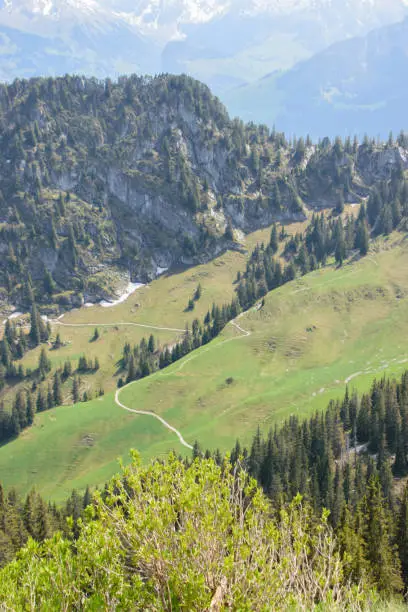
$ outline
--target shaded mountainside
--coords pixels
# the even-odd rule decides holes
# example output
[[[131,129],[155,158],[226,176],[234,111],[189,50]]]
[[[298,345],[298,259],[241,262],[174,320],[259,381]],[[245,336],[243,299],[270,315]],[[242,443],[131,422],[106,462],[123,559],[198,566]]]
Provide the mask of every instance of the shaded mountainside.
[[[231,112],[247,120],[261,121],[271,125],[275,124],[289,133],[298,135],[310,133],[314,138],[336,133],[343,134],[365,133],[386,137],[391,129],[395,132],[406,127],[406,107],[408,91],[404,75],[407,69],[408,19],[400,23],[380,28],[361,38],[354,38],[337,43],[306,61],[299,64],[285,73],[274,73],[249,86],[238,88],[225,94],[224,99]]]
[[[408,167],[405,136],[401,136],[397,144],[379,145],[324,140],[318,147],[302,140],[288,143],[283,134],[236,120],[231,121],[223,106],[207,87],[187,77],[160,76],[155,78],[123,77],[116,83],[78,77],[17,81],[0,89],[0,250],[2,254],[0,269],[1,301],[24,306],[23,282],[30,274],[40,302],[67,306],[111,295],[128,281],[153,279],[159,269],[208,260],[240,238],[240,232],[254,230],[278,220],[304,220],[307,207],[337,206],[340,199],[355,203],[367,197],[375,184]]]

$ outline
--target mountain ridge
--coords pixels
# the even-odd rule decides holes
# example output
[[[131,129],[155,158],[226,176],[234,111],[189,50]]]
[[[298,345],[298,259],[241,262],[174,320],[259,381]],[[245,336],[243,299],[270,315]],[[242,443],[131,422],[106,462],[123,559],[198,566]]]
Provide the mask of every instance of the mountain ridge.
[[[407,68],[408,18],[401,22],[374,30],[364,37],[356,37],[333,45],[284,73],[276,72],[265,77],[255,84],[242,87],[222,96],[232,114],[240,114],[244,119],[278,125],[288,133],[302,135],[309,133],[314,137],[357,134],[361,137],[365,133],[386,137],[391,130],[395,133],[406,127],[405,106],[408,99],[408,91],[402,77]],[[249,104],[252,100],[252,111]]]
[[[115,77],[125,73],[155,74],[160,72],[187,73],[207,83],[219,93],[239,82],[253,81],[274,69],[291,68],[295,63],[312,55],[335,41],[366,32],[374,27],[402,19],[407,12],[406,0],[361,0],[353,5],[353,11],[345,10],[344,4],[335,0],[328,2],[294,2],[287,4],[252,1],[250,5],[239,1],[219,3],[212,0],[201,3],[189,0],[174,0],[164,5],[156,0],[147,0],[136,5],[126,0],[105,0],[97,4],[94,0],[71,0],[64,2],[53,0],[5,0],[0,6],[0,29],[4,42],[2,53],[4,58],[0,79],[7,81],[16,78],[77,72],[90,76]]]

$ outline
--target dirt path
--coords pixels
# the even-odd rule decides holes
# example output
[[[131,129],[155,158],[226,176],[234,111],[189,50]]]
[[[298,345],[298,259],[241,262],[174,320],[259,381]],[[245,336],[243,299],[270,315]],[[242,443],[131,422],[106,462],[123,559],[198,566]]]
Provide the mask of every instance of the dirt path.
[[[109,327],[128,326],[132,326],[149,329],[161,331],[172,331],[176,332],[185,333],[185,329],[174,328],[164,327],[160,327],[147,324],[141,324],[130,322],[104,323],[81,323],[83,324],[66,323],[56,319],[50,319],[49,321],[51,325],[58,325],[68,327]]]
[[[180,443],[187,448],[191,450],[194,448],[185,441],[181,433],[177,429],[172,426],[160,416],[155,413],[147,411],[143,411],[130,408],[124,404],[119,400],[119,394],[123,388],[117,390],[115,394],[115,401],[118,406],[127,411],[139,415],[150,416],[158,420],[169,430],[175,433],[179,439]]]
[[[126,388],[132,385],[138,384],[142,379],[131,382],[121,388],[116,390],[115,397],[115,403],[124,410],[139,415],[152,417],[158,420],[170,431],[176,434],[181,444],[190,450],[194,447],[185,440],[179,430],[171,425],[160,416],[154,412],[134,409],[127,406],[120,401],[119,398],[120,393]],[[182,370],[186,364],[190,362],[204,352],[208,352],[211,348],[215,348],[229,342],[250,336],[251,332],[244,329],[236,323],[236,319],[229,323],[244,335],[228,339],[220,343],[214,347],[208,347],[203,351],[184,360],[182,362],[178,368],[169,373],[158,371],[150,376],[149,378],[156,376],[170,376]]]

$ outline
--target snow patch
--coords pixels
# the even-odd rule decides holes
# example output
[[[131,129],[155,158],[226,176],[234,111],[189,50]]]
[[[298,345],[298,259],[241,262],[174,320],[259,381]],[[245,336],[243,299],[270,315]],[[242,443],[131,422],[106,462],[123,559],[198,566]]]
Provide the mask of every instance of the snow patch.
[[[128,297],[134,293],[138,289],[146,285],[139,283],[132,283],[130,282],[127,287],[125,292],[116,300],[112,301],[103,300],[100,302],[100,306],[105,307],[112,307],[124,302],[128,299]]]
[[[13,312],[8,318],[9,320],[14,319],[18,317],[23,316],[23,313],[21,312]]]
[[[156,275],[159,276],[163,274],[167,271],[168,271],[168,268],[166,267],[162,268],[158,266],[156,270]]]

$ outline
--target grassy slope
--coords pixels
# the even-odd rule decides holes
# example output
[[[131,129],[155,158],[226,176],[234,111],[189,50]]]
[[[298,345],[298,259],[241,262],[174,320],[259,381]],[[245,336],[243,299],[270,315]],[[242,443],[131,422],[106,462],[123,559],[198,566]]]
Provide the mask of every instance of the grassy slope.
[[[326,406],[329,399],[343,394],[347,379],[351,387],[366,389],[371,380],[384,372],[397,374],[407,367],[408,355],[404,340],[408,330],[408,242],[400,234],[383,244],[368,257],[339,269],[332,268],[317,271],[268,294],[264,309],[247,313],[240,319],[240,325],[252,333],[245,338],[230,324],[219,338],[165,371],[131,385],[121,392],[121,401],[132,408],[155,411],[180,430],[187,441],[198,439],[204,447],[229,449],[237,437],[249,441],[257,425],[267,426],[280,421],[293,413],[304,415],[317,408]],[[0,478],[7,485],[18,483],[24,491],[34,482],[47,496],[61,499],[72,486],[82,487],[87,483],[101,483],[116,470],[116,456],[125,456],[130,447],[138,448],[146,459],[173,448],[184,453],[176,438],[152,418],[127,414],[114,404],[113,395],[74,407],[60,408],[38,416],[34,427],[16,441],[0,449]]]
[[[283,287],[268,295],[264,309],[258,312],[253,310],[241,318],[240,325],[253,334],[230,343],[224,340],[239,334],[230,325],[221,337],[214,342],[210,350],[200,349],[194,359],[183,367],[175,365],[171,376],[159,376],[127,387],[121,394],[121,401],[130,406],[156,410],[182,431],[187,440],[199,440],[204,446],[229,448],[237,436],[249,440],[258,423],[266,425],[278,422],[294,413],[303,416],[313,409],[326,406],[329,399],[343,393],[347,380],[351,387],[366,389],[371,380],[385,372],[399,373],[407,367],[408,353],[404,340],[408,327],[408,244],[404,243],[343,268],[318,271]],[[226,379],[232,377],[232,384],[227,384]]]
[[[54,326],[53,335],[58,331],[66,345],[58,350],[48,350],[53,369],[70,359],[75,364],[83,353],[93,359],[97,356],[100,362],[100,369],[97,373],[81,376],[83,383],[82,390],[89,389],[97,390],[102,386],[106,393],[116,388],[117,380],[122,373],[118,371],[117,363],[120,358],[124,344],[128,342],[135,344],[152,333],[161,345],[171,344],[183,335],[181,333],[128,326],[113,326],[117,323],[132,322],[147,325],[182,329],[196,317],[202,319],[213,302],[220,304],[231,300],[234,295],[233,281],[238,271],[245,268],[246,254],[238,252],[227,252],[211,262],[174,274],[164,275],[147,286],[139,289],[124,302],[114,307],[104,308],[97,305],[89,308],[76,309],[65,315],[61,322],[72,324],[91,324],[92,327],[77,328]],[[270,228],[246,236],[243,246],[250,252],[258,242],[269,240]],[[0,391],[0,398],[9,409],[18,388],[31,384],[25,383]],[[41,349],[40,347],[27,353],[22,360],[24,367],[36,368]],[[199,282],[202,286],[202,295],[193,312],[185,312],[189,298],[193,296]],[[99,327],[101,338],[96,342],[90,342],[93,331],[93,324],[112,324],[112,327]],[[65,383],[64,396],[69,403],[72,381]],[[290,234],[303,228],[302,224],[292,224],[289,228]]]

